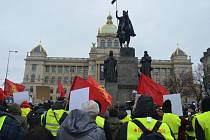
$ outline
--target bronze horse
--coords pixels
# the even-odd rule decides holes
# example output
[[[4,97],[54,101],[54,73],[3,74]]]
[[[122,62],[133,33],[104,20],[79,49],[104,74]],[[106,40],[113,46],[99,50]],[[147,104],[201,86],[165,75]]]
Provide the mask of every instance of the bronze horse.
[[[116,17],[119,21],[118,29],[117,34],[117,38],[118,36],[120,43],[121,48],[122,46],[126,41],[127,43],[127,47],[129,47],[130,40],[130,36],[134,37],[135,36],[137,35],[134,32],[133,27],[128,15],[128,11],[123,11],[123,15],[122,17],[118,17],[118,11],[116,11]]]

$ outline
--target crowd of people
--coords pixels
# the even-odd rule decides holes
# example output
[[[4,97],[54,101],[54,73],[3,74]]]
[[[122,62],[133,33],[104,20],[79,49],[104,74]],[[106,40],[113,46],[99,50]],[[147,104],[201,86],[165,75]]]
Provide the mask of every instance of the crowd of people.
[[[161,107],[155,105],[153,101],[152,97],[143,95],[137,97],[132,109],[131,114],[128,114],[125,109],[118,106],[108,107],[107,112],[103,113],[100,110],[100,104],[96,101],[91,100],[82,104],[80,109],[78,109],[67,111],[67,103],[64,99],[59,99],[55,102],[49,101],[37,105],[33,105],[25,101],[20,105],[13,103],[8,104],[2,100],[0,110],[0,140],[210,140],[210,97],[208,96],[204,97],[198,107],[194,104],[189,105],[184,116],[179,116],[172,113],[172,105],[170,100],[166,100]]]

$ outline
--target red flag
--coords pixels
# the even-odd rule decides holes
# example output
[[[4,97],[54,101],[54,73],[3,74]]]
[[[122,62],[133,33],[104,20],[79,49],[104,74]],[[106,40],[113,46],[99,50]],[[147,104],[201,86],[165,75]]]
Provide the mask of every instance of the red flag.
[[[108,105],[111,105],[111,100],[109,99],[111,97],[108,93],[101,87],[98,86],[100,86],[95,80],[90,77],[88,78],[90,79],[86,80],[78,76],[77,75],[74,79],[71,89],[72,90],[70,91],[75,90],[83,88],[89,87],[89,100],[94,100],[100,103],[101,107],[101,112],[105,112]],[[109,95],[110,96],[108,99],[108,97],[107,96]],[[105,93],[105,92],[107,93],[105,94]]]
[[[156,83],[150,78],[148,77],[143,74],[141,74],[138,85],[137,91],[140,95],[141,94],[147,95],[152,97],[155,104],[156,103],[158,105],[162,106],[163,102],[163,95],[165,95],[169,94],[169,91],[160,85]]]
[[[5,96],[4,95],[4,90],[3,92],[2,88],[0,88],[0,100],[3,100]]]
[[[64,98],[65,94],[64,89],[60,81],[57,81],[58,89],[58,93],[59,93],[61,98]]]
[[[20,92],[24,91],[25,87],[24,85],[20,84],[13,83],[13,82],[7,79],[5,79],[5,86],[4,84],[5,88],[3,89],[5,89],[4,93],[7,95],[12,96],[14,92]]]
[[[89,75],[87,81],[89,82],[96,88],[101,92],[98,93],[102,94],[102,95],[107,102],[111,105],[112,103],[112,97],[101,85],[96,82],[98,81],[96,81],[90,76]]]

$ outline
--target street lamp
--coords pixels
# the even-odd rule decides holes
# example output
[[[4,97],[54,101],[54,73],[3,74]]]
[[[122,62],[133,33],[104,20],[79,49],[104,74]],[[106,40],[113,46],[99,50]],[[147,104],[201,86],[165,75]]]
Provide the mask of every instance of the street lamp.
[[[7,67],[6,72],[5,81],[7,79],[9,66],[10,57],[10,53],[14,52],[15,53],[19,52],[16,50],[9,50],[8,54],[9,52],[8,56]]]

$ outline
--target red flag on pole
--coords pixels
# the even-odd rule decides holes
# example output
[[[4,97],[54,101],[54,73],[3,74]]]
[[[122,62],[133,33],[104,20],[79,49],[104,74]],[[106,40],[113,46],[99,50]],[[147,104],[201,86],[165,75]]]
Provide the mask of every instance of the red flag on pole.
[[[100,102],[101,108],[101,112],[105,113],[107,106],[108,106],[112,104],[112,98],[106,91],[106,90],[101,87],[92,77],[90,77],[86,80],[78,76],[77,75],[74,79],[71,89],[71,91],[80,89],[84,88],[89,87],[89,100],[94,100],[98,102],[99,104]]]
[[[3,92],[2,88],[0,88],[0,100],[3,100],[5,96],[4,95],[4,90]]]
[[[5,90],[4,91],[5,95],[9,95],[12,96],[14,92],[20,92],[24,91],[25,87],[24,85],[20,84],[14,83],[11,81],[7,79],[5,79],[5,84],[4,85],[5,87],[4,88]]]
[[[65,96],[64,88],[63,87],[60,81],[57,81],[58,88],[58,92],[60,96],[58,97],[64,98]]]
[[[138,94],[140,94],[147,95],[152,97],[155,104],[156,103],[158,105],[162,106],[163,102],[163,95],[165,95],[169,94],[169,91],[160,85],[156,83],[150,78],[146,76],[143,74],[141,74],[139,81],[137,90]]]

